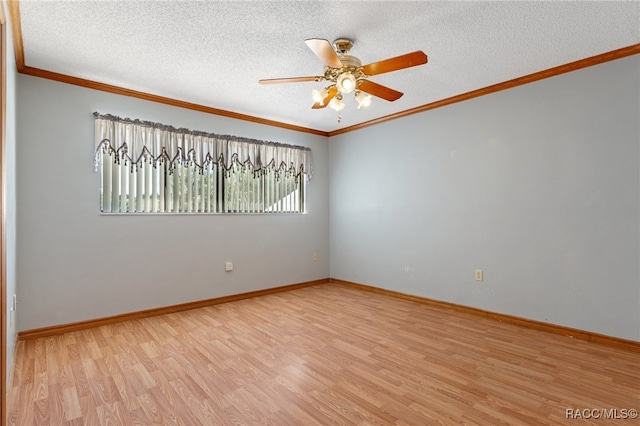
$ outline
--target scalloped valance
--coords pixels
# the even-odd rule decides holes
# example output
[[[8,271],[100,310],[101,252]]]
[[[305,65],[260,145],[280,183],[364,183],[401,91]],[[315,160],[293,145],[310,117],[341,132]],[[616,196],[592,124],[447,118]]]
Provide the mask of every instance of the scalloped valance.
[[[105,153],[116,154],[113,158],[118,162],[123,161],[133,168],[143,162],[153,164],[165,164],[170,174],[178,164],[188,164],[202,171],[212,164],[227,171],[231,170],[236,165],[246,166],[256,174],[264,173],[269,170],[273,171],[278,175],[285,173],[289,176],[295,176],[297,181],[303,175],[308,182],[311,176],[311,149],[307,147],[291,145],[227,135],[221,135],[175,127],[168,125],[135,119],[123,118],[113,115],[94,112],[95,120],[95,155],[94,162],[97,169]]]

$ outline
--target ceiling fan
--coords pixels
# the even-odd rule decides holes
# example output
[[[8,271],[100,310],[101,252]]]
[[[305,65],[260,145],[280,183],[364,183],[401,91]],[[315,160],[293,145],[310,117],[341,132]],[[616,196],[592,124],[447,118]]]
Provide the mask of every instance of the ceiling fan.
[[[327,81],[332,83],[323,89],[313,91],[314,109],[330,107],[339,113],[344,108],[343,95],[353,92],[358,103],[358,109],[368,106],[371,102],[371,95],[393,102],[401,97],[403,93],[368,80],[369,77],[427,63],[427,55],[420,50],[362,66],[360,59],[348,54],[354,44],[352,40],[344,38],[333,41],[333,46],[325,39],[308,39],[304,41],[325,66],[324,74],[319,76],[266,79],[259,80],[259,84],[272,84],[317,81]],[[338,121],[342,118],[338,115]]]

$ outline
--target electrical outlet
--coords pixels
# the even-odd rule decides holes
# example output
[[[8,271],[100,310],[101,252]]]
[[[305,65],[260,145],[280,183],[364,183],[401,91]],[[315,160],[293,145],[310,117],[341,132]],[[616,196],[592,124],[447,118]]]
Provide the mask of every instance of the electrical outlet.
[[[229,272],[232,271],[233,271],[233,263],[231,262],[226,262],[225,265],[225,271]]]
[[[315,251],[313,254],[313,262],[317,262],[318,260],[318,255]]]
[[[475,280],[480,282],[483,281],[483,270],[478,270],[480,269],[476,270],[475,271]]]

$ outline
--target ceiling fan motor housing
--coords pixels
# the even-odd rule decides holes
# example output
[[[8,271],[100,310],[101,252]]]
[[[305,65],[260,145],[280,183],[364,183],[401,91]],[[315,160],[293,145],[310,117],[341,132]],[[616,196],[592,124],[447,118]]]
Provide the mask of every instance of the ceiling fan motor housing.
[[[342,38],[341,39],[337,39],[333,42],[333,46],[343,66],[342,68],[338,68],[326,67],[324,76],[325,80],[330,81],[335,83],[342,74],[349,72],[357,79],[364,77],[362,70],[362,63],[357,57],[348,54],[353,45],[353,41]]]
[[[343,38],[339,38],[334,41],[333,44],[334,49],[343,65],[343,69],[347,69],[344,71],[353,71],[353,69],[362,67],[361,61],[356,57],[348,54],[353,46],[353,41],[349,39]]]
[[[345,38],[339,38],[335,40],[334,39],[333,46],[336,52],[340,55],[344,55],[348,53],[353,46],[353,41],[349,39]]]
[[[358,68],[362,66],[362,65],[361,61],[357,58],[351,55],[339,55],[340,61],[343,63],[344,67],[342,68]]]

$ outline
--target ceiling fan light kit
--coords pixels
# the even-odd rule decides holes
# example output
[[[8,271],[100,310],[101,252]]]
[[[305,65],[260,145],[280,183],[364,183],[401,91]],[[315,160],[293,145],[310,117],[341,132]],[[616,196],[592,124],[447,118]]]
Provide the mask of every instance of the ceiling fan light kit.
[[[338,91],[344,94],[351,93],[355,89],[357,81],[353,74],[352,75],[350,71],[346,71],[339,75],[337,79],[336,84]]]
[[[312,98],[314,102],[312,109],[320,109],[328,106],[338,112],[338,122],[341,122],[341,112],[345,106],[343,95],[353,93],[359,109],[368,107],[371,103],[371,95],[392,102],[400,98],[404,94],[368,80],[371,76],[403,69],[427,63],[427,57],[422,50],[362,66],[360,59],[348,54],[353,45],[353,41],[345,38],[336,39],[331,45],[326,39],[308,39],[304,41],[312,51],[325,65],[324,75],[319,76],[269,79],[258,80],[262,84],[270,84],[315,81],[326,81],[333,83],[321,90],[316,89],[312,91]]]
[[[329,103],[329,107],[340,113],[343,109],[344,109],[345,105],[342,99],[343,99],[341,94],[337,94],[334,98],[333,97]],[[340,120],[340,114],[339,116],[339,122]]]
[[[357,109],[360,109],[364,107],[368,107],[371,103],[371,95],[369,95],[361,91],[357,91],[355,95],[355,98],[358,103]]]
[[[314,89],[312,92],[312,97],[314,102],[317,103],[323,103],[324,98],[328,96],[328,91],[325,87],[324,89],[318,90]]]

